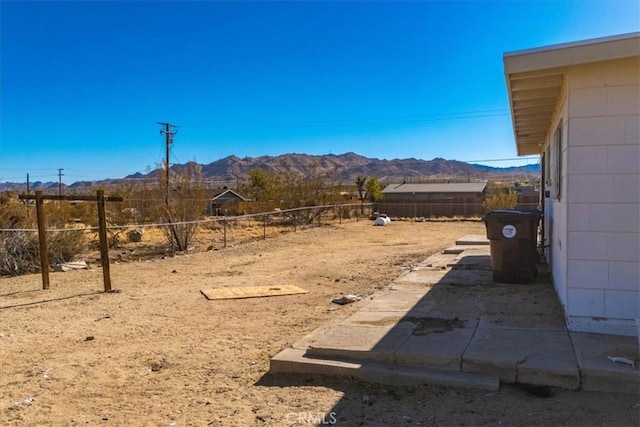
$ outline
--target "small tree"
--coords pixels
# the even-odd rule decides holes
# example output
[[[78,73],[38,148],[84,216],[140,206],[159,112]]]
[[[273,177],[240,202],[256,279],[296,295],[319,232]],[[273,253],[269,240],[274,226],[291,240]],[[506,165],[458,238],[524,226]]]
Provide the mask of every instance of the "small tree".
[[[244,190],[254,200],[258,202],[272,202],[280,199],[281,193],[282,194],[279,176],[275,174],[259,168],[254,168],[248,172],[248,182]]]
[[[356,185],[359,198],[359,200],[363,202],[365,198],[366,192],[366,186],[365,188],[366,181],[366,177],[362,176],[358,176],[356,179],[355,183]]]
[[[518,194],[514,192],[510,192],[509,188],[490,183],[488,190],[488,194],[483,204],[484,211],[487,212],[500,209],[512,209],[517,207],[518,201]]]
[[[366,182],[365,186],[366,192],[366,196],[370,202],[376,202],[380,201],[384,198],[384,194],[382,192],[382,187],[377,178],[375,176],[370,178]]]
[[[166,197],[165,202],[158,205],[160,222],[167,223],[161,228],[171,247],[181,251],[187,250],[198,228],[198,222],[203,216],[207,200],[206,186],[202,174],[202,167],[194,162],[189,162],[182,170],[173,173],[173,181],[167,190],[164,169],[158,172],[159,189]]]

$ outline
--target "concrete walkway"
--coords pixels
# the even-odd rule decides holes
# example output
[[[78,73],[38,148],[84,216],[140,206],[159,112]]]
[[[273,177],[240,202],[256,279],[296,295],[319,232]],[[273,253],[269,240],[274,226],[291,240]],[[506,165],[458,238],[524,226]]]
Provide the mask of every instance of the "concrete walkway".
[[[372,382],[397,385],[437,384],[498,390],[501,383],[522,383],[543,386],[639,394],[638,338],[567,332],[561,308],[547,274],[543,270],[534,284],[518,285],[495,283],[492,278],[488,241],[482,236],[464,236],[453,246],[405,272],[388,288],[359,303],[360,309],[348,319],[325,325],[277,355],[271,361],[270,372],[278,372],[349,376]],[[623,357],[635,361],[636,367],[610,361],[607,356]]]

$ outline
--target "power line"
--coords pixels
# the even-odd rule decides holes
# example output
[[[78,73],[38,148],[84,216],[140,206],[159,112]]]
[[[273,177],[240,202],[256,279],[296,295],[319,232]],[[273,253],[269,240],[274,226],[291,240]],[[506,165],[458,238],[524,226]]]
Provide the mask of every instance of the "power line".
[[[359,119],[342,119],[319,121],[309,121],[265,122],[214,122],[206,124],[187,124],[182,127],[197,128],[214,128],[223,129],[236,128],[249,129],[253,128],[294,127],[319,127],[342,126],[361,124],[395,124],[425,122],[447,120],[454,120],[478,118],[509,115],[509,109],[496,109],[494,110],[483,110],[454,113],[449,113],[426,115],[391,117],[365,118]]]
[[[539,157],[535,156],[537,157],[527,157],[513,158],[493,159],[471,160],[459,160],[459,161],[467,163],[484,162],[496,162],[507,161],[534,160],[539,160]]]

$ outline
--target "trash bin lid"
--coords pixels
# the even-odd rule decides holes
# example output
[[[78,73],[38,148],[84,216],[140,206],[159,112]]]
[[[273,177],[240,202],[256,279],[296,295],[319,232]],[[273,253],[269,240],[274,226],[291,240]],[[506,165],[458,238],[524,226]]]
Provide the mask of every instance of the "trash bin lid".
[[[526,218],[531,219],[535,218],[536,220],[542,217],[542,211],[538,210],[526,210],[506,209],[501,210],[494,210],[487,213],[482,219],[485,222],[492,219],[506,219],[510,218],[515,219],[519,218],[523,219]]]

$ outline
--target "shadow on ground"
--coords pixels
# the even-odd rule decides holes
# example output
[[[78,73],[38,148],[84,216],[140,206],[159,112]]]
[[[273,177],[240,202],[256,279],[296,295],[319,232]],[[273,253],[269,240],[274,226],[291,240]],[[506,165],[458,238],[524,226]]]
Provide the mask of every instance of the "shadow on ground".
[[[328,387],[340,391],[343,397],[330,408],[318,408],[317,413],[324,416],[312,422],[303,419],[285,420],[290,425],[327,424],[356,425],[549,425],[553,424],[592,425],[604,423],[615,425],[638,425],[638,395],[634,394],[575,392],[581,385],[580,371],[570,336],[564,322],[563,313],[544,265],[534,283],[523,285],[497,283],[493,281],[488,248],[468,247],[458,251],[434,255],[421,264],[402,274],[391,287],[362,302],[359,311],[340,323],[320,328],[271,360],[272,374],[264,376],[256,385],[270,387]],[[625,385],[633,388],[633,381]]]

